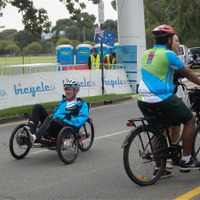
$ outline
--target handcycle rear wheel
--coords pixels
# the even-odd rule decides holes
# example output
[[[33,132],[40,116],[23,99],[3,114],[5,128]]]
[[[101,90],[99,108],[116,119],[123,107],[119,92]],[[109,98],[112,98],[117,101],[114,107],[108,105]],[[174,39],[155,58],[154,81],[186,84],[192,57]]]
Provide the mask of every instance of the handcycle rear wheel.
[[[21,124],[17,126],[13,131],[10,138],[9,145],[10,152],[13,157],[17,159],[23,159],[29,152],[31,147],[30,146],[28,142],[27,136],[26,135],[23,131],[23,127],[27,125],[25,124]]]
[[[82,151],[88,151],[91,147],[93,143],[94,139],[94,127],[91,119],[89,117],[88,119],[82,127],[80,128],[79,133],[78,132],[80,138],[79,139],[79,149]]]
[[[158,151],[166,146],[165,140],[161,133],[152,127],[147,125],[145,127],[141,125],[131,131],[128,141],[124,148],[123,157],[124,166],[127,174],[130,179],[135,183],[142,186],[145,186],[153,184],[158,181],[162,174],[165,168],[167,159],[163,157],[163,151]],[[161,166],[157,169],[157,173],[155,173],[155,165],[156,161]]]
[[[57,149],[58,155],[62,162],[66,164],[70,164],[74,162],[78,154],[78,142],[75,131],[71,128],[69,127],[65,127],[63,128],[62,128],[58,135],[57,140]]]

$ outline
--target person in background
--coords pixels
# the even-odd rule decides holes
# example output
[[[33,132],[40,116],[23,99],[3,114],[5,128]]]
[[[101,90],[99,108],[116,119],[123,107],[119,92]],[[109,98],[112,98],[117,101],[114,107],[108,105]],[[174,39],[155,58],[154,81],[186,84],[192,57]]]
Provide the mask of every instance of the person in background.
[[[155,39],[155,44],[153,48],[148,50],[144,52],[142,56],[141,79],[138,90],[138,104],[139,108],[144,116],[150,117],[154,117],[154,112],[151,111],[155,109],[160,109],[167,117],[183,124],[182,139],[183,149],[183,153],[181,159],[179,168],[183,171],[187,171],[191,169],[200,169],[200,162],[195,158],[191,155],[192,147],[193,142],[195,134],[195,118],[192,113],[190,109],[185,105],[183,101],[178,98],[174,93],[174,89],[173,76],[175,70],[179,71],[182,75],[195,84],[200,85],[200,80],[191,70],[187,68],[184,64],[177,56],[175,52],[170,51],[174,35],[176,34],[174,30],[171,26],[163,24],[155,28],[152,32]],[[159,172],[159,162],[156,162],[155,170],[153,175]],[[170,176],[172,172],[165,170],[162,176]],[[148,122],[153,125],[157,122],[153,120]]]
[[[105,69],[113,69],[113,65],[116,64],[116,53],[115,52],[111,52],[110,54],[105,55],[103,61],[103,65]]]
[[[175,71],[174,76],[174,93],[182,100],[185,96],[184,89],[182,85],[181,84],[181,79],[184,77],[177,71]],[[181,126],[182,125],[178,122],[172,122],[172,126],[170,128],[170,135],[172,143],[176,143],[180,136]],[[172,44],[171,46],[171,50],[175,52],[177,55],[179,47],[180,44],[179,39],[177,35],[174,35],[173,38]],[[166,166],[167,169],[173,169],[173,164],[172,162],[168,162]],[[185,64],[185,66],[189,69],[191,69],[192,65],[192,63],[188,64]]]
[[[88,68],[91,69],[100,69],[100,57],[98,53],[97,52],[96,48],[93,48],[92,50],[92,54],[89,56],[88,61]]]
[[[87,103],[79,98],[76,98],[78,91],[79,93],[80,87],[79,85],[76,81],[72,80],[68,80],[64,86],[65,96],[64,94],[62,100],[58,103],[53,112],[52,116],[49,115],[42,105],[36,103],[33,107],[30,121],[29,122],[29,126],[25,126],[24,129],[29,139],[30,145],[34,145],[32,144],[43,136],[49,135],[53,137],[56,137],[61,129],[66,126],[70,126],[71,127],[76,131],[87,121],[89,115],[89,111]],[[38,127],[39,124],[39,129]]]

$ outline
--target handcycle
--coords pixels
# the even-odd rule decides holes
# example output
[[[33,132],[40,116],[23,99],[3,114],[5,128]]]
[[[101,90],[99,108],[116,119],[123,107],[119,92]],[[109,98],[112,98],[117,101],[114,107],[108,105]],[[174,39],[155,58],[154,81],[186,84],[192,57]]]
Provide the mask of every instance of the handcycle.
[[[123,143],[122,147],[124,148],[123,153],[123,161],[126,173],[131,180],[138,185],[145,186],[154,184],[162,175],[165,169],[166,165],[167,159],[171,159],[175,165],[180,166],[180,161],[182,154],[181,136],[175,144],[172,144],[169,131],[169,122],[160,110],[154,110],[155,116],[153,117],[146,117],[134,118],[127,121],[127,126],[134,127],[131,131],[126,137]],[[195,132],[195,136],[194,141],[192,147],[192,156],[199,160],[200,158],[200,106],[200,88],[189,89],[183,84],[188,91],[188,98],[190,105],[190,109],[195,113],[196,121]],[[148,124],[147,121],[152,119],[155,119],[161,122],[163,126],[159,128],[154,127]],[[156,174],[154,174],[155,166],[155,162],[159,162],[160,166],[158,169]],[[165,130],[166,137],[164,137],[163,133]],[[189,172],[189,170],[181,172]],[[139,125],[136,124],[139,123]]]
[[[33,145],[30,144],[29,139],[24,131],[25,126],[29,127],[30,120],[30,116],[28,113],[24,113],[25,118],[29,119],[27,123],[23,123],[18,125],[13,131],[10,138],[9,145],[10,152],[12,156],[16,159],[23,159],[29,152],[31,148],[43,148],[51,150],[56,150],[61,161],[66,164],[70,164],[74,162],[77,157],[79,150],[79,149],[84,152],[84,151],[88,151],[91,147],[93,143],[94,139],[94,126],[91,118],[88,118],[84,125],[76,132],[74,129],[68,126],[62,128],[59,132],[57,136],[57,137],[49,135],[48,134],[35,142]]]

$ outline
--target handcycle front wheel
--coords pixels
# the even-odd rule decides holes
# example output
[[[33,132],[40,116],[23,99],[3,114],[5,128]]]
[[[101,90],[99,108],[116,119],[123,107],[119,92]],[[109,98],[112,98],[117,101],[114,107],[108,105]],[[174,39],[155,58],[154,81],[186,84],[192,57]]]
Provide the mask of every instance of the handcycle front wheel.
[[[70,127],[65,127],[63,128],[62,128],[58,135],[56,145],[57,143],[57,149],[58,155],[62,162],[66,164],[70,164],[74,162],[78,154],[78,142],[75,131]]]
[[[93,143],[94,139],[94,127],[91,119],[89,117],[88,119],[85,123],[80,129],[78,134],[79,138],[79,149],[82,151],[88,151],[91,147]]]
[[[23,129],[26,124],[21,124],[17,126],[13,131],[10,138],[9,145],[10,152],[13,157],[17,159],[22,159],[29,153],[31,146],[29,144],[28,139],[26,133],[24,133]]]
[[[166,146],[165,139],[159,131],[150,126],[145,126],[141,125],[131,131],[128,137],[127,142],[124,147],[123,157],[123,161],[126,173],[131,180],[138,185],[145,186],[153,184],[158,181],[165,169],[167,159],[163,156],[163,152],[158,150]],[[160,166],[155,169],[156,164]]]

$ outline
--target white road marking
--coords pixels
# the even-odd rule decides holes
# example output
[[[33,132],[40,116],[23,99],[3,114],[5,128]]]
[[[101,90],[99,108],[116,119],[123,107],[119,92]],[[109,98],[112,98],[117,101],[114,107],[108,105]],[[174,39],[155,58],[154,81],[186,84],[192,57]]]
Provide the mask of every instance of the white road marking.
[[[127,132],[127,130],[123,130],[125,131],[122,131],[110,134],[103,136],[96,137],[94,140],[102,139],[105,138],[113,136]]]
[[[47,149],[41,149],[43,150],[39,150],[31,153],[29,154],[39,154],[44,152],[51,151]]]
[[[94,140],[98,140],[103,139],[109,137],[110,137],[124,133],[126,133],[127,132],[128,134],[128,130],[122,130],[124,131],[117,132],[110,134],[102,136],[96,137],[95,136]],[[33,155],[43,153],[48,151],[52,151],[47,149],[41,149],[43,150],[39,150],[31,153],[29,154],[35,154]]]

